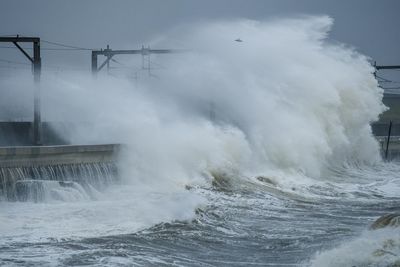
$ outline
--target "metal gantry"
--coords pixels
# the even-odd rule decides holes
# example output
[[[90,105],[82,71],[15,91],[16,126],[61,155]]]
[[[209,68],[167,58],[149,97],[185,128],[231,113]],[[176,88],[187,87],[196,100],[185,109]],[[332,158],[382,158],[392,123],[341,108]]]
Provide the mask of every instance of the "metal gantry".
[[[34,108],[33,131],[33,142],[36,146],[41,144],[41,121],[40,98],[40,85],[41,67],[40,44],[40,37],[23,37],[18,35],[14,37],[0,37],[0,42],[13,43],[32,64],[32,68],[33,72],[35,85],[34,90]],[[19,43],[32,43],[33,47],[33,57],[28,54],[20,45]]]
[[[137,54],[142,55],[142,59],[144,56],[148,56],[151,54],[164,54],[181,52],[177,50],[165,49],[155,49],[145,48],[143,45],[141,49],[131,50],[113,50],[109,48],[108,44],[106,49],[96,50],[92,50],[91,61],[91,65],[92,73],[95,75],[105,66],[109,67],[109,63],[113,56],[118,55],[133,55]],[[105,56],[106,60],[99,66],[98,65],[98,56],[100,55]]]

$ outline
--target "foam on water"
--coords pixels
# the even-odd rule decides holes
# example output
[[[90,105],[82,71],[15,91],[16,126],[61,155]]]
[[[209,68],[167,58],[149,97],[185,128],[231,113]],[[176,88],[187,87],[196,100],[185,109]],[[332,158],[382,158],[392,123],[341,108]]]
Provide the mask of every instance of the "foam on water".
[[[329,250],[318,253],[311,262],[311,267],[324,266],[328,267],[333,266],[337,267],[352,266],[374,266],[378,267],[391,266],[398,266],[400,263],[400,232],[398,228],[389,228],[372,231],[365,231],[360,236],[337,247]]]
[[[62,202],[50,201],[40,203],[24,202],[0,202],[0,231],[1,237],[0,244],[4,245],[9,243],[57,241],[126,233],[131,233],[162,221],[181,220],[190,219],[193,215],[193,211],[202,197],[188,197],[189,193],[171,192],[157,192],[153,191],[139,192],[134,188],[127,186],[117,186],[109,189],[106,194],[99,195],[99,200],[88,201],[84,199],[75,199],[71,202],[67,200]],[[177,205],[181,209],[175,209]]]
[[[34,242],[46,240],[75,239],[135,232],[161,222],[194,219],[197,207],[207,204],[207,196],[186,188],[205,188],[212,194],[212,182],[216,176],[233,184],[246,184],[246,188],[266,188],[264,194],[280,195],[280,199],[305,202],[309,200],[351,198],[360,192],[370,196],[374,186],[367,171],[353,179],[339,175],[335,176],[333,171],[350,166],[344,173],[351,176],[349,169],[362,171],[364,167],[380,164],[379,147],[371,132],[370,125],[385,108],[382,103],[383,91],[378,86],[367,58],[347,46],[329,41],[327,37],[333,20],[325,16],[273,20],[264,22],[244,20],[209,23],[179,28],[160,38],[153,46],[168,47],[178,41],[183,48],[190,48],[190,51],[162,59],[157,57],[151,59],[169,67],[158,72],[156,79],[141,79],[135,84],[127,79],[99,76],[96,80],[81,74],[43,75],[42,84],[43,102],[43,119],[50,121],[75,121],[77,117],[83,122],[59,131],[63,138],[73,143],[125,143],[119,166],[121,185],[109,187],[94,200],[52,201],[41,203],[12,203],[0,202],[0,235],[2,244],[17,242]],[[27,102],[24,93],[28,80],[10,77],[6,83],[15,87],[12,106],[25,106]],[[380,190],[388,193],[388,187],[383,178]],[[11,109],[6,101],[0,100],[3,107]],[[233,42],[239,35],[243,42]],[[324,261],[323,256],[318,256],[315,261]]]

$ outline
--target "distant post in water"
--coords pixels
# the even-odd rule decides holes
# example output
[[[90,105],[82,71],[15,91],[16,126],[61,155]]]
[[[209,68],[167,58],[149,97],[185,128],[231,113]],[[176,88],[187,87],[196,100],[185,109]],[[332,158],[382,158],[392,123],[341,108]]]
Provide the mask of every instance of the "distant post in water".
[[[392,125],[392,121],[390,121],[388,131],[387,141],[386,145],[385,158],[387,161],[388,155],[389,146],[391,134]]]

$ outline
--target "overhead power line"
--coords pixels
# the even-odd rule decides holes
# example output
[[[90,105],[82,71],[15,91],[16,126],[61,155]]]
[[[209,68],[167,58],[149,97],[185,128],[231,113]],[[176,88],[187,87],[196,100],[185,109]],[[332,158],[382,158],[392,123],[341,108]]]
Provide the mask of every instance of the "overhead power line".
[[[56,48],[46,47],[42,47],[41,50],[45,50],[64,51],[86,51],[97,50],[93,48],[88,48],[76,46],[71,45],[62,43],[45,40],[42,39],[41,41],[42,43],[46,43],[50,45],[62,47],[64,48]],[[7,49],[16,49],[16,47],[12,46],[0,46],[0,48]],[[23,48],[31,50],[33,48],[29,47]],[[12,36],[14,35],[10,35],[8,36]]]
[[[392,82],[392,81],[377,75],[375,75],[375,76],[385,82]]]
[[[126,65],[113,58],[109,59],[114,62],[123,66],[127,66]]]
[[[44,40],[41,40],[41,42],[42,42],[54,45],[63,47],[72,49],[77,50],[96,50],[93,48],[87,48],[75,46],[70,45],[56,42]]]
[[[19,69],[30,70],[32,69],[28,67],[18,66],[19,65],[8,66],[0,65],[0,68],[3,69]]]
[[[74,67],[65,66],[51,65],[45,65],[41,68],[52,70],[57,70],[61,71],[68,70],[87,70],[86,68]],[[16,68],[19,65],[28,66],[26,67],[31,66],[31,63],[20,62],[3,59],[0,59],[0,63],[14,64],[12,65],[1,65],[2,68]],[[18,65],[17,66],[13,66],[16,65]]]
[[[86,49],[82,49],[64,48],[55,48],[41,47],[41,50],[54,51],[71,51],[76,52],[89,51]],[[17,49],[17,47],[11,46],[0,46],[0,49]],[[28,50],[32,50],[32,48],[30,47],[23,47],[23,48]]]
[[[27,65],[31,65],[30,63],[20,62],[13,61],[2,59],[0,59],[0,62],[3,62],[11,64]]]

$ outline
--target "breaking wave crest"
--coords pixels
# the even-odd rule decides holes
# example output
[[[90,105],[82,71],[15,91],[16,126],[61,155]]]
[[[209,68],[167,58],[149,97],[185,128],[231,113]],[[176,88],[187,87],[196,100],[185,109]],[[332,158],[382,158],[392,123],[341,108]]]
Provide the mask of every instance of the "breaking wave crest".
[[[87,216],[79,212],[76,220],[64,220],[80,230],[73,235],[113,234],[138,230],[161,221],[192,218],[196,207],[205,203],[205,199],[186,189],[193,187],[208,187],[213,184],[248,182],[253,185],[274,188],[300,196],[308,194],[320,184],[323,189],[332,170],[346,166],[368,165],[380,163],[379,146],[372,135],[370,125],[385,108],[381,102],[383,94],[372,74],[373,70],[366,57],[347,46],[329,41],[328,35],[333,22],[328,16],[292,18],[262,22],[246,20],[209,23],[176,29],[158,39],[152,46],[177,46],[191,49],[172,56],[158,56],[151,59],[168,68],[157,71],[156,78],[143,78],[134,83],[129,80],[100,75],[96,80],[81,74],[43,75],[42,84],[44,121],[82,121],[73,127],[58,129],[63,138],[73,143],[119,142],[125,144],[119,165],[121,179],[125,186],[104,192],[104,200],[98,201],[106,210],[94,203],[72,204],[63,211],[50,208],[49,212],[61,220],[81,209],[87,211]],[[57,235],[58,227],[44,218],[31,226],[47,233],[43,236]],[[27,81],[11,77],[5,82],[13,85],[15,94],[22,93]],[[15,216],[12,208],[5,207],[1,216]],[[45,231],[41,224],[50,224],[54,231]],[[12,105],[26,105],[24,96],[20,102]],[[109,231],[109,225],[119,225],[116,229]],[[234,41],[239,35],[243,42]],[[98,227],[93,227],[88,225],[95,222]]]

